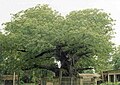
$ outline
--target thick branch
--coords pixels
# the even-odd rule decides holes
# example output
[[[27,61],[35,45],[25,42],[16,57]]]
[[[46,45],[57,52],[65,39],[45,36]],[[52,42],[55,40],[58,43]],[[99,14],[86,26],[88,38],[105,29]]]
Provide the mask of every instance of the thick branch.
[[[34,65],[28,68],[22,68],[22,70],[30,70],[35,68],[44,69],[51,71],[55,73],[55,76],[59,76],[59,72],[60,70],[57,65],[45,66],[47,65],[40,65],[34,64]]]
[[[45,54],[49,53],[54,52],[55,49],[52,49],[44,51],[33,57],[26,60],[26,61],[40,57],[44,55]]]
[[[18,49],[17,51],[24,52],[29,52],[24,49],[20,49],[22,50]]]
[[[77,72],[85,70],[90,70],[94,68],[78,68],[75,70],[79,71]]]
[[[54,49],[49,49],[51,50],[47,50],[42,52],[34,57],[35,58],[37,58],[44,55],[44,54],[54,52],[56,50]]]
[[[89,57],[88,53],[89,54],[93,53],[91,52],[86,52],[82,53],[77,56],[73,56],[74,62],[76,62],[80,59],[84,57],[83,56]]]

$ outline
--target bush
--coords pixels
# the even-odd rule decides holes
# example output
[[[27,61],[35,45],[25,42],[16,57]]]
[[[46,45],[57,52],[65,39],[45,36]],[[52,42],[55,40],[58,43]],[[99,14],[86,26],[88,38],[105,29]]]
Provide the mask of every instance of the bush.
[[[116,82],[115,83],[109,82],[105,82],[107,83],[103,83],[99,85],[120,85],[120,83]]]

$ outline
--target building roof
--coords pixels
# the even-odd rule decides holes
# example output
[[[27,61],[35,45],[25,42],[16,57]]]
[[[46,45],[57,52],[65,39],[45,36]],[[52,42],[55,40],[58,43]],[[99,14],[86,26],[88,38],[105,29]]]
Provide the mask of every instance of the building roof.
[[[84,73],[86,74],[79,74],[81,77],[86,78],[96,77],[100,77],[101,75],[96,73],[92,74],[88,74]]]
[[[116,69],[118,70],[111,70],[103,71],[103,73],[120,73],[120,69]]]

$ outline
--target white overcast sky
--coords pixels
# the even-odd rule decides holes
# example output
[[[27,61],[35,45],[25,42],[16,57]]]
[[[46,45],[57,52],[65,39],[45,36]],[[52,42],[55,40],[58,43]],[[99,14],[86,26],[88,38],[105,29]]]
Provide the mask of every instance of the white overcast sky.
[[[65,15],[69,13],[71,11],[75,10],[79,10],[89,8],[94,8],[103,9],[105,12],[110,13],[111,13],[111,17],[116,20],[116,26],[115,24],[114,28],[116,32],[115,38],[113,39],[113,43],[114,42],[118,45],[120,45],[120,0],[0,0],[0,24],[4,23],[5,22],[10,21],[11,17],[10,13],[11,14],[13,14],[25,9],[36,6],[38,4],[49,4],[49,6],[58,11],[63,15]],[[0,26],[0,28],[2,28],[1,24]]]

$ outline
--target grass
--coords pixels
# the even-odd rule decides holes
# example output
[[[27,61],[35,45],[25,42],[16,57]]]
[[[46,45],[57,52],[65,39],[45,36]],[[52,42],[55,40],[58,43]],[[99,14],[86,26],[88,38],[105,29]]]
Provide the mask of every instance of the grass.
[[[31,83],[25,83],[22,85],[35,85],[37,84]]]

